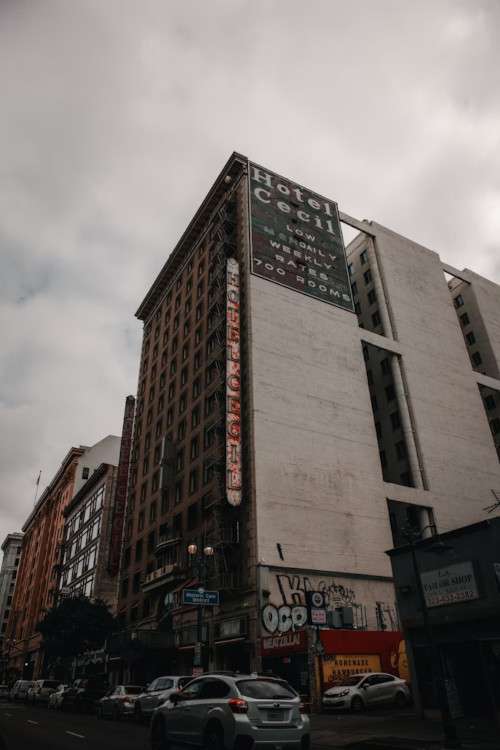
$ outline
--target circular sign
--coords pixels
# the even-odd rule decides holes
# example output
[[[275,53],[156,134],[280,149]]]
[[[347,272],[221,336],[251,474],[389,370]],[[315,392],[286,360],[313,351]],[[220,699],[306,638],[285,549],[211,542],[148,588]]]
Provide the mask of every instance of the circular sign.
[[[322,592],[320,592],[314,591],[316,592],[311,592],[311,598],[310,596],[311,605],[316,608],[320,608],[324,607],[324,596]]]

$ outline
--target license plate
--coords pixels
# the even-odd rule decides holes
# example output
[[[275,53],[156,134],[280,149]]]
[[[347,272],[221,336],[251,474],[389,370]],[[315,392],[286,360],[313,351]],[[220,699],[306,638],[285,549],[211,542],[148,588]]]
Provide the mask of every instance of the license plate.
[[[283,718],[284,711],[276,709],[272,709],[267,711],[267,717],[268,721],[281,721]]]

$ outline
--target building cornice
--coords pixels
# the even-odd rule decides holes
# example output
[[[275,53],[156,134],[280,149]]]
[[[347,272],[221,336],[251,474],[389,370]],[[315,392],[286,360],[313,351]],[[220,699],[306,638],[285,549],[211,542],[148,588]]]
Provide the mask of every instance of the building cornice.
[[[187,255],[192,248],[204,226],[207,222],[218,203],[229,187],[225,179],[228,175],[234,178],[243,172],[248,162],[248,158],[234,151],[219,175],[188,226],[166,261],[135,314],[138,319],[145,321],[154,310],[165,288],[174,277],[186,259]]]

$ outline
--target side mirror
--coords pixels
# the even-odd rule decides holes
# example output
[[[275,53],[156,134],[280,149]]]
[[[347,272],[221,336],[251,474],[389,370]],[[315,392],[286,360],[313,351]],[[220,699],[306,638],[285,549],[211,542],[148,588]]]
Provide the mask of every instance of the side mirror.
[[[363,682],[362,688],[364,689],[368,689],[366,688],[370,687],[369,683],[365,682],[364,684]]]

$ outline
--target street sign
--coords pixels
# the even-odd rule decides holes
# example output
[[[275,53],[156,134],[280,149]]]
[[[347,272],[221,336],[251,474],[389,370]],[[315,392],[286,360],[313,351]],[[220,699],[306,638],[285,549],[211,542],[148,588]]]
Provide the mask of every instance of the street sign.
[[[202,588],[198,589],[184,589],[182,592],[182,600],[183,604],[199,605],[204,606],[219,606],[219,591],[207,591]]]

